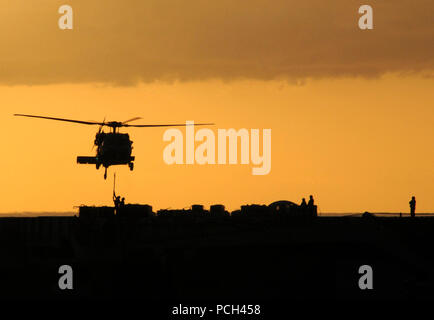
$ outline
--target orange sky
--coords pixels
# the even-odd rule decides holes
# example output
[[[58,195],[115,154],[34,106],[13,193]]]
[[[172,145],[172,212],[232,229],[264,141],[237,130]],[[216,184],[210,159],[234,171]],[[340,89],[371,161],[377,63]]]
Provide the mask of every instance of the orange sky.
[[[97,172],[93,166],[80,166],[75,163],[75,155],[92,155],[91,148],[96,128],[35,119],[13,118],[13,112],[35,113],[89,120],[115,119],[122,120],[141,115],[146,123],[178,122],[188,120],[216,122],[215,128],[272,128],[272,170],[268,176],[252,176],[250,165],[221,166],[215,165],[166,165],[163,161],[163,149],[169,143],[161,141],[165,128],[129,129],[135,146],[136,168],[133,174],[125,167],[115,167],[118,177],[118,192],[125,195],[130,202],[146,202],[158,207],[185,207],[195,203],[223,203],[233,209],[244,203],[269,203],[280,198],[296,201],[310,193],[314,194],[322,211],[406,211],[409,196],[417,195],[419,211],[432,211],[434,204],[432,195],[434,180],[432,139],[434,135],[433,122],[434,80],[387,76],[374,80],[357,80],[351,79],[311,81],[300,87],[277,81],[268,82],[252,81],[225,83],[217,81],[167,84],[159,83],[129,87],[111,87],[91,85],[62,85],[22,87],[0,87],[0,93],[3,102],[1,135],[6,156],[1,158],[2,176],[2,212],[14,211],[69,210],[73,205],[88,204],[111,204],[112,180],[103,181],[102,171]]]
[[[432,143],[434,136],[434,57],[431,1],[421,1],[418,6],[406,0],[396,1],[394,5],[373,1],[375,29],[367,33],[357,29],[358,1],[330,2],[333,10],[321,1],[299,2],[283,1],[270,2],[255,0],[247,7],[236,1],[205,5],[199,0],[182,5],[177,1],[126,2],[121,8],[116,1],[69,1],[74,10],[74,30],[60,31],[57,27],[57,8],[64,2],[44,0],[39,7],[27,7],[24,1],[11,2],[0,1],[4,9],[0,15],[0,34],[5,44],[0,51],[0,84],[2,155],[0,162],[2,175],[0,212],[45,211],[71,211],[73,206],[84,204],[111,204],[113,172],[118,172],[118,193],[126,197],[128,202],[150,203],[155,208],[183,208],[195,203],[206,204],[223,203],[231,210],[247,203],[267,203],[283,199],[297,202],[313,193],[321,212],[408,211],[408,202],[413,194],[417,199],[417,211],[434,212],[434,150]],[[27,113],[86,120],[124,120],[137,116],[143,117],[142,123],[216,122],[214,129],[243,128],[272,129],[272,167],[269,176],[252,176],[251,165],[166,165],[163,161],[163,128],[130,129],[137,166],[132,174],[127,167],[111,167],[107,182],[93,166],[76,165],[76,155],[92,155],[91,149],[97,128],[65,123],[12,117],[13,113]]]

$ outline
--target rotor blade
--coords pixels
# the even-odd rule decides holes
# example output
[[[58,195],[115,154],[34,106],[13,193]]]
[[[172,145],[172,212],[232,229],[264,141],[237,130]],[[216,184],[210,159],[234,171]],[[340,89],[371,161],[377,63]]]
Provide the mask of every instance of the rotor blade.
[[[123,122],[121,123],[124,124],[134,121],[142,119],[141,117],[136,117],[131,119],[130,119]]]
[[[104,128],[105,122],[106,117],[104,117],[104,119],[102,123],[99,128],[98,133],[99,135],[101,133],[103,126]]]
[[[90,125],[104,125],[104,123],[95,122],[85,121],[74,120],[58,118],[49,117],[32,115],[20,114],[14,114],[14,116],[28,117],[32,118],[36,118],[52,120],[68,122],[83,124]]]
[[[184,126],[190,126],[187,124],[167,124],[149,125],[129,125],[127,124],[122,126],[127,127],[136,127],[140,128],[147,127],[167,127]],[[194,123],[194,126],[214,125],[214,123]]]

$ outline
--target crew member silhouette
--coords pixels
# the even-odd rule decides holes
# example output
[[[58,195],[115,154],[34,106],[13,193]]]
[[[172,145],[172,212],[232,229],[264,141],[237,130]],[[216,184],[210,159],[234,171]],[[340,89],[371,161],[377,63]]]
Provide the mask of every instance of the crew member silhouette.
[[[125,206],[125,198],[123,197],[120,203],[121,208],[122,207]]]
[[[117,196],[115,200],[114,199],[115,203],[115,207],[118,208],[120,207],[121,203],[120,196]]]
[[[113,199],[116,210],[117,209],[119,208],[121,204],[121,200],[120,196],[116,196],[114,192],[113,197]]]
[[[310,199],[307,205],[310,209],[311,208],[314,206],[314,200],[312,195],[310,195]]]
[[[410,207],[410,209],[411,217],[415,217],[415,213],[416,203],[415,197],[414,195],[409,203]]]
[[[308,206],[307,205],[305,198],[302,198],[302,202],[300,206],[304,208]]]

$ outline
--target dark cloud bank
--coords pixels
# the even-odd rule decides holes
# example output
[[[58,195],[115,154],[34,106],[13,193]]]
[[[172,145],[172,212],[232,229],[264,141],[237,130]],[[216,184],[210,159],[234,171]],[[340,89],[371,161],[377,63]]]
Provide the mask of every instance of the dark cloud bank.
[[[388,72],[434,74],[434,1],[430,0],[369,0],[364,2],[349,0],[308,0],[304,1],[260,0],[221,0],[217,1],[189,0],[180,1],[170,0],[127,1],[109,0],[72,0],[67,3],[74,9],[74,30],[61,31],[57,26],[59,6],[66,2],[50,0],[33,2],[17,0],[3,6],[0,15],[0,35],[2,43],[0,51],[0,83],[7,85],[92,82],[102,82],[125,85],[158,80],[194,80],[215,79],[231,80],[241,78],[264,79],[285,78],[291,81],[307,78],[350,76],[372,77]],[[363,31],[358,28],[358,9],[361,4],[370,4],[374,10],[374,30]]]

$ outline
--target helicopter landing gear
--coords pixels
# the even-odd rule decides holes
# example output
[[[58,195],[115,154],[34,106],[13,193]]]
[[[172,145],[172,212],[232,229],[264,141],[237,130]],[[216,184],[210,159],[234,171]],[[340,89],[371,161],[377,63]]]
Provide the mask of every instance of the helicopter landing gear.
[[[101,164],[96,163],[98,164],[96,164],[96,169],[99,170]]]
[[[105,181],[107,178],[107,168],[105,168],[104,179]]]
[[[130,169],[130,171],[133,171],[134,169],[134,163],[132,162],[131,161],[128,165]]]

